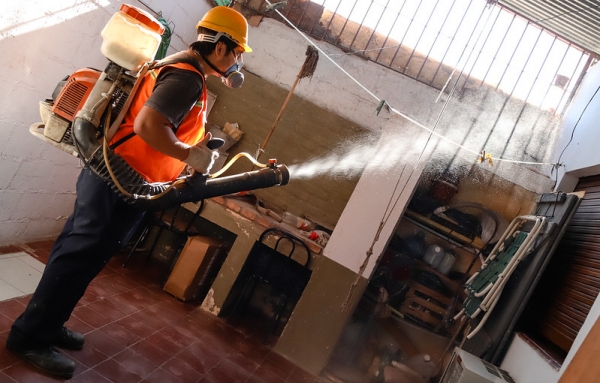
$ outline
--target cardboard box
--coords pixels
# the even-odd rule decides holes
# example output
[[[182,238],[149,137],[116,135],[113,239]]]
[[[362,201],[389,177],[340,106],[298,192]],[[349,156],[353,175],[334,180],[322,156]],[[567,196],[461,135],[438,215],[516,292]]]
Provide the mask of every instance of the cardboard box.
[[[183,301],[203,299],[208,291],[226,256],[226,252],[221,243],[209,237],[194,236],[189,238],[180,254],[174,267],[163,289],[174,296]]]

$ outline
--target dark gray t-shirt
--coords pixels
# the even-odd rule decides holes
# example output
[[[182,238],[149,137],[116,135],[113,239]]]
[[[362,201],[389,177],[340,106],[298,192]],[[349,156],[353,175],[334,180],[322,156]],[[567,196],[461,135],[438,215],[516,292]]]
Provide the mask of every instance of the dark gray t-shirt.
[[[146,101],[145,106],[151,107],[167,118],[176,130],[179,126],[187,114],[200,98],[202,94],[203,81],[200,74],[188,70],[170,67],[162,70],[157,78],[156,83],[150,98]]]

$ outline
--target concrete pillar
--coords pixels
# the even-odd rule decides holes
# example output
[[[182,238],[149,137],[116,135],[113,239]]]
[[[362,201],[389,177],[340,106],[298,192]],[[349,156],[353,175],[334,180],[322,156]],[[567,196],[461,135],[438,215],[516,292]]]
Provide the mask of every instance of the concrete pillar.
[[[365,289],[379,257],[385,249],[417,185],[425,164],[435,143],[435,136],[430,141],[428,132],[398,116],[391,119],[382,131],[375,152],[365,169],[336,226],[331,238],[323,252],[324,256],[315,264],[311,279],[276,345],[275,350],[312,373],[318,373],[326,366],[346,323],[350,318]],[[372,251],[372,255],[366,261],[367,253]],[[362,263],[365,267],[360,275]]]

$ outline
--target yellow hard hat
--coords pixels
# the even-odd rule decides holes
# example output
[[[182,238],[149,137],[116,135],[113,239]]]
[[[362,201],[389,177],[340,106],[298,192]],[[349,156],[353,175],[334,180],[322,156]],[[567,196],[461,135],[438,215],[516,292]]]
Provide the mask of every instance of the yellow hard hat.
[[[239,12],[231,8],[224,6],[217,6],[208,11],[198,23],[196,28],[203,27],[217,32],[223,34],[228,38],[244,48],[245,52],[250,52],[253,50],[247,45],[248,35],[248,24],[246,18]],[[217,41],[212,41],[205,35],[199,35],[199,41],[208,41],[215,42]]]

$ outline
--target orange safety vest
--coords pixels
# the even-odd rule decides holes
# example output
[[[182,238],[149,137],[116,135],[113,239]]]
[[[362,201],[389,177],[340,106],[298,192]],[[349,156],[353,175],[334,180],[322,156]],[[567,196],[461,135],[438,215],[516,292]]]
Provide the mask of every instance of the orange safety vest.
[[[185,168],[185,164],[179,160],[162,153],[154,149],[138,136],[133,133],[133,127],[135,118],[153,91],[159,73],[166,67],[173,67],[198,72],[202,76],[203,86],[201,97],[184,118],[175,134],[180,141],[193,146],[204,137],[207,105],[207,91],[203,74],[188,63],[174,63],[149,71],[143,79],[119,128],[110,142],[111,145],[122,139],[127,139],[117,146],[114,151],[118,154],[146,180],[150,182],[165,182],[175,180]],[[124,137],[134,134],[130,139]]]

